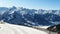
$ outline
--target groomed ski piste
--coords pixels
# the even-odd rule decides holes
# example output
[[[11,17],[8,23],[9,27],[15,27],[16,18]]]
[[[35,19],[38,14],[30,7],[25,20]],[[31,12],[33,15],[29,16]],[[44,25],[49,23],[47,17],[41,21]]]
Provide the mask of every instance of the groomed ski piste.
[[[0,34],[49,34],[49,31],[43,29],[42,31],[40,28],[40,30],[33,28],[24,26],[11,24],[7,23],[0,23]],[[57,34],[55,33],[51,32],[53,33],[51,34]]]

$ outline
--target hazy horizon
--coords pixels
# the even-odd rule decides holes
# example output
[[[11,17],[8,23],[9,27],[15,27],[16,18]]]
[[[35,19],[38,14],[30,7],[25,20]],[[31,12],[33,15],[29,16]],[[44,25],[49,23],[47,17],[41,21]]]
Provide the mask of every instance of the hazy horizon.
[[[11,6],[22,7],[32,9],[38,9],[51,10],[51,9],[54,10],[59,10],[60,8],[60,3],[59,5],[60,1],[60,0],[0,0],[0,7],[13,7]]]

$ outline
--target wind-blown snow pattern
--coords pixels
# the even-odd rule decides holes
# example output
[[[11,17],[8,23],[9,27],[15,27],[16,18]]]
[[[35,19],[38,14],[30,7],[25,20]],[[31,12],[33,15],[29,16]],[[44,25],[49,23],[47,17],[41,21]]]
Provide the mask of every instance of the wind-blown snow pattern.
[[[36,9],[27,9],[27,8],[21,8],[21,7],[12,7],[12,8],[5,8],[4,10],[6,10],[6,11],[4,11],[4,13],[3,14],[0,14],[0,16],[1,17],[0,20],[2,20],[8,23],[11,23],[11,24],[24,25],[24,26],[40,26],[40,25],[43,25],[43,26],[49,26],[49,25],[60,24],[60,10],[43,10],[43,9],[36,10]],[[3,8],[2,8],[3,9]],[[6,9],[7,9],[7,10]]]

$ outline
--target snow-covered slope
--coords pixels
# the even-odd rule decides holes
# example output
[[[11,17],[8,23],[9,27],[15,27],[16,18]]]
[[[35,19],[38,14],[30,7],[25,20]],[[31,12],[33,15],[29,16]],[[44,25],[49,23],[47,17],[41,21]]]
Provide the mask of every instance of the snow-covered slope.
[[[6,11],[9,9],[6,7],[0,7],[0,13],[1,15]]]
[[[47,32],[40,30],[39,30],[32,28],[24,26],[20,26],[11,24],[5,23],[7,24],[0,24],[0,34],[49,34]]]

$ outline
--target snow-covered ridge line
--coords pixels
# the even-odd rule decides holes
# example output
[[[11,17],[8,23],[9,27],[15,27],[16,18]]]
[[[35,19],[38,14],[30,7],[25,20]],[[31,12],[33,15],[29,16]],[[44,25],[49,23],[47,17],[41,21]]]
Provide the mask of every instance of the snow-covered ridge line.
[[[51,13],[56,14],[60,13],[60,10],[49,10],[37,9],[39,10],[34,9],[30,9],[21,7],[16,7],[14,6],[9,8],[5,7],[0,7],[0,11],[9,10],[14,10],[15,8],[15,11],[19,11],[18,10],[26,12],[28,11],[28,12],[39,14]],[[4,10],[1,10],[2,9]],[[32,11],[33,12],[31,12],[31,11]]]
[[[54,24],[53,25],[55,24],[53,23],[58,24],[54,22],[58,22],[59,25],[60,21],[60,10],[45,10],[41,9],[37,10],[33,9],[29,9],[18,7],[19,8],[15,7],[11,7],[13,8],[9,8],[5,11],[4,12],[1,16],[0,14],[0,20],[4,20],[4,22],[15,24],[19,25],[32,26],[36,26],[45,25],[43,26],[48,25],[46,26],[50,25]],[[4,10],[5,10],[5,9],[4,8]],[[3,11],[2,10],[2,12],[3,12]]]

